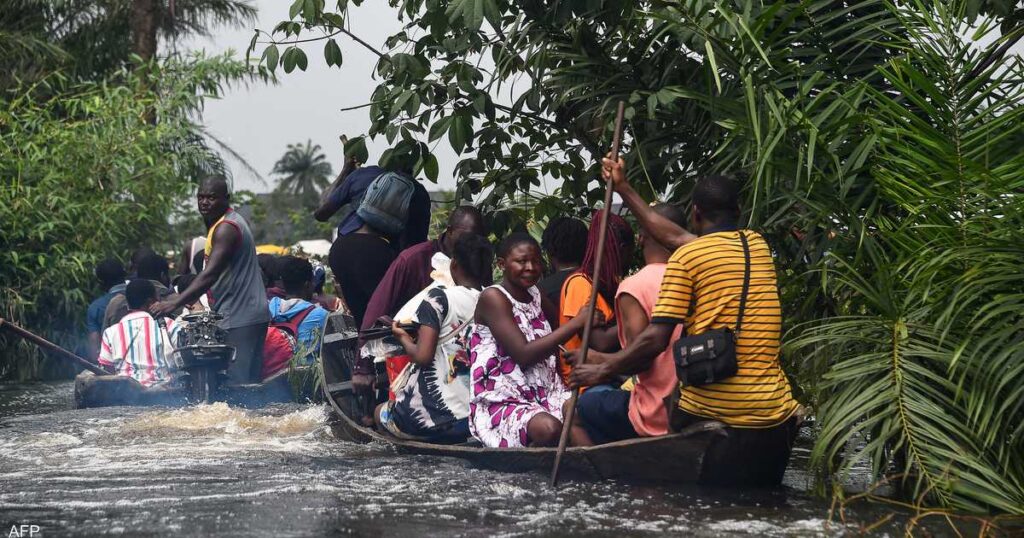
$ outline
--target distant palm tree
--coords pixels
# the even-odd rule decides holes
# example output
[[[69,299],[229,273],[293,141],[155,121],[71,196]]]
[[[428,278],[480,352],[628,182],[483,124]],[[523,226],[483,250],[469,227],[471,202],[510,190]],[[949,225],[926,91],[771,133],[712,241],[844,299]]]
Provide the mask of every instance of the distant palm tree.
[[[15,79],[61,67],[71,73],[90,80],[106,76],[131,63],[133,53],[147,61],[157,57],[158,45],[168,44],[172,53],[177,41],[196,36],[210,36],[219,26],[238,27],[255,23],[257,11],[250,0],[64,0],[60,2],[49,0],[4,0],[0,17],[0,72]]]
[[[321,191],[329,185],[333,167],[326,161],[326,157],[321,151],[321,146],[313,145],[310,140],[305,145],[299,144],[289,144],[286,152],[275,164],[271,173],[281,177],[275,193],[295,196],[304,206],[314,206],[319,198]]]

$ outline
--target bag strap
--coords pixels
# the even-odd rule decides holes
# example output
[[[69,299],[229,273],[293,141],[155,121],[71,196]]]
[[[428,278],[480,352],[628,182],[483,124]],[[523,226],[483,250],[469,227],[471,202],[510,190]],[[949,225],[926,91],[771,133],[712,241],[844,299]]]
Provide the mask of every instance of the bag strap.
[[[738,336],[741,330],[744,315],[747,297],[749,291],[751,262],[748,241],[742,230],[738,231],[742,246],[744,255],[744,278],[740,302],[739,313],[735,332]]]

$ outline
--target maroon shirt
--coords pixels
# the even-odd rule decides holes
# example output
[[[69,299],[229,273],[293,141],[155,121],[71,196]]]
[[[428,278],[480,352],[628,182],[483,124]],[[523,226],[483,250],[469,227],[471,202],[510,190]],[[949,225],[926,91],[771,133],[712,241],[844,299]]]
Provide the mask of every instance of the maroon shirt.
[[[430,284],[431,260],[434,254],[440,251],[440,238],[414,245],[402,251],[391,264],[370,298],[363,319],[361,329],[365,330],[371,327],[378,318],[385,315],[392,316],[418,293]]]

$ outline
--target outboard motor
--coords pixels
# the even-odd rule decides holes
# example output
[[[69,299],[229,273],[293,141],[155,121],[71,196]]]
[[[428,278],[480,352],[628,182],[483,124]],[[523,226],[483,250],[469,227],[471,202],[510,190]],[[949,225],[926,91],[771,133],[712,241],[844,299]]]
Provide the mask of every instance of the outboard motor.
[[[189,387],[188,400],[192,403],[211,403],[216,395],[229,364],[234,360],[235,348],[226,344],[226,332],[216,323],[224,317],[209,310],[181,317],[188,325],[181,330],[177,350],[182,361],[182,367],[187,374],[185,381]]]

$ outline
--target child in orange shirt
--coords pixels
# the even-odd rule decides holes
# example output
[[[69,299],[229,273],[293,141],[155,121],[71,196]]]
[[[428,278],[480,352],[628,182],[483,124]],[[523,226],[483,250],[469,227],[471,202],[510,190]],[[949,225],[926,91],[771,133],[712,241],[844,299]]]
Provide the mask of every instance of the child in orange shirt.
[[[635,242],[632,230],[623,218],[611,213],[608,220],[609,229],[603,254],[601,273],[598,277],[598,292],[596,308],[603,313],[606,320],[615,320],[611,305],[617,289],[632,259]],[[559,304],[559,320],[561,326],[578,315],[589,300],[594,280],[593,271],[602,210],[593,213],[583,263],[578,271],[567,278],[562,287]],[[601,351],[614,351],[619,349],[616,324],[592,328],[590,348]],[[563,382],[567,383],[573,368],[560,355],[558,365]],[[569,351],[579,349],[582,344],[582,333],[578,333],[563,346]]]

